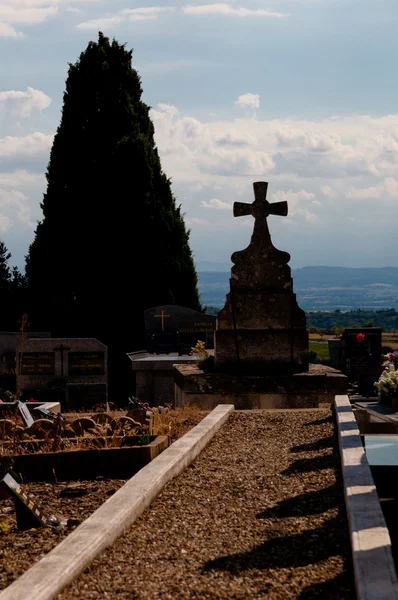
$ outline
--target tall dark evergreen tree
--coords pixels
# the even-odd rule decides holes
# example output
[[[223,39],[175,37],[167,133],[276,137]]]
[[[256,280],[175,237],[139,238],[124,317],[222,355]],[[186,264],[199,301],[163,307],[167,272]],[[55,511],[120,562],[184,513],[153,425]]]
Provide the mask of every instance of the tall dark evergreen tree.
[[[8,250],[4,242],[0,240],[0,290],[4,291],[10,288],[11,283],[12,279],[11,270],[9,266],[9,261],[11,257],[11,253]]]
[[[26,282],[25,278],[16,266],[10,267],[9,262],[11,258],[11,254],[8,250],[4,242],[0,240],[0,304],[1,308],[0,313],[0,330],[5,331],[17,331],[19,327],[18,321],[28,305]]]
[[[171,190],[170,182],[162,170],[154,138],[154,128],[149,116],[149,108],[141,99],[142,91],[140,79],[132,64],[132,52],[100,33],[98,42],[91,42],[75,64],[69,66],[61,123],[55,136],[47,172],[47,189],[42,203],[43,219],[38,225],[27,258],[26,273],[30,289],[36,302],[31,316],[36,326],[52,331],[53,335],[93,336],[108,344],[111,356],[120,357],[127,351],[142,348],[141,329],[144,309],[164,303],[174,303],[200,310],[195,267],[189,245],[189,233]]]

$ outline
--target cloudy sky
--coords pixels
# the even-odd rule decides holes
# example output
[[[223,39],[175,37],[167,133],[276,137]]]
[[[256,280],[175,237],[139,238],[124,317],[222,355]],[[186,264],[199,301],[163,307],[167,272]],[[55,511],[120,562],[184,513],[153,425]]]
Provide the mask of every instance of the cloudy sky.
[[[207,0],[142,2],[138,0],[3,0],[0,4],[0,235],[13,255],[12,263],[21,266],[41,213],[39,206],[45,186],[45,172],[54,133],[59,121],[68,62],[74,62],[90,40],[95,40],[99,30],[134,49],[134,64],[143,79],[144,99],[151,107],[162,164],[191,230],[191,244],[199,269],[207,261],[228,265],[231,253],[246,246],[251,236],[253,218],[233,219],[232,204],[235,200],[251,202],[253,181],[268,181],[270,201],[288,200],[289,217],[269,217],[274,245],[292,254],[291,265],[389,266],[398,264],[398,102],[397,51],[398,4],[396,0]]]

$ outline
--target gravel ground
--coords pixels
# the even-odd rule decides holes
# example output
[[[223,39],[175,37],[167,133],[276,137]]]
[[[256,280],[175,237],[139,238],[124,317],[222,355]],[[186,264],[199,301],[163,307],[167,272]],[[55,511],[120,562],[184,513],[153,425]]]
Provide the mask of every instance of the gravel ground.
[[[55,484],[43,483],[32,483],[26,484],[22,487],[30,494],[47,516],[54,514],[77,521],[72,527],[59,530],[48,528],[42,528],[20,531],[17,529],[13,499],[1,500],[0,519],[8,524],[9,532],[0,536],[0,589],[4,589],[25,571],[59,543],[81,521],[85,519],[95,510],[111,495],[124,484],[124,480],[112,480],[100,478],[92,481],[84,481]],[[81,496],[73,497],[73,493],[81,493]]]
[[[63,482],[58,484],[42,483],[34,483],[24,484],[23,488],[30,494],[47,516],[57,514],[69,519],[75,520],[76,524],[61,530],[46,528],[33,529],[26,531],[18,531],[15,514],[13,499],[0,500],[0,590],[8,586],[27,569],[40,559],[65,538],[75,526],[103,504],[105,500],[124,484],[126,480],[112,479],[105,479],[100,477],[92,481]],[[189,408],[177,411],[171,410],[167,421],[171,423],[171,436],[172,440],[176,439],[200,422],[208,412]],[[82,415],[82,413],[70,413],[66,415],[70,420]],[[5,523],[8,528],[8,532],[2,534],[1,523]],[[112,416],[119,416],[127,411],[113,411]],[[75,494],[82,493],[82,496],[72,496],[75,489]],[[62,492],[66,487],[68,492]]]
[[[107,550],[71,585],[58,596],[58,600],[109,598],[113,600],[182,599],[252,599],[283,600],[299,599],[346,600],[354,599],[355,595],[336,435],[330,409],[295,411],[257,411],[235,412],[199,457],[184,473],[167,485],[159,497],[126,534]]]

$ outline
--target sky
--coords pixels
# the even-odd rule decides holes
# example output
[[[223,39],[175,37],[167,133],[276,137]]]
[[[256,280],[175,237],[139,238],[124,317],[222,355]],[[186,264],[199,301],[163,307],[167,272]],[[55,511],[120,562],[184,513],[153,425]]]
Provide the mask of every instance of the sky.
[[[0,9],[0,236],[12,254],[11,264],[22,266],[41,214],[40,203],[46,187],[45,174],[53,137],[60,120],[68,63],[73,63],[99,31],[133,49],[133,64],[142,78],[143,100],[149,105],[162,165],[191,232],[191,246],[198,269],[230,265],[230,254],[249,245],[253,224],[253,217],[233,218],[233,201],[253,202],[253,181],[269,181],[268,198],[271,202],[288,200],[288,217],[270,216],[269,225],[274,245],[290,253],[292,268],[313,265],[357,267],[396,266],[398,251],[398,80],[396,68],[398,53],[398,4],[396,0],[186,0],[146,0],[2,0]]]

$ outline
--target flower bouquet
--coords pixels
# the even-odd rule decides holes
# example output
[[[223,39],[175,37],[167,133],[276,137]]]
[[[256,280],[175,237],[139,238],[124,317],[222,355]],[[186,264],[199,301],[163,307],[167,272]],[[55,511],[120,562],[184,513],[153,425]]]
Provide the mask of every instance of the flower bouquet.
[[[129,401],[127,409],[127,416],[132,418],[136,421],[143,424],[147,421],[146,420],[147,412],[149,408],[148,404],[143,402],[137,398],[133,396],[128,398]]]
[[[375,386],[378,390],[379,403],[389,406],[395,409],[398,409],[398,351],[396,351],[383,356],[383,365],[384,369],[378,380],[375,384]]]

